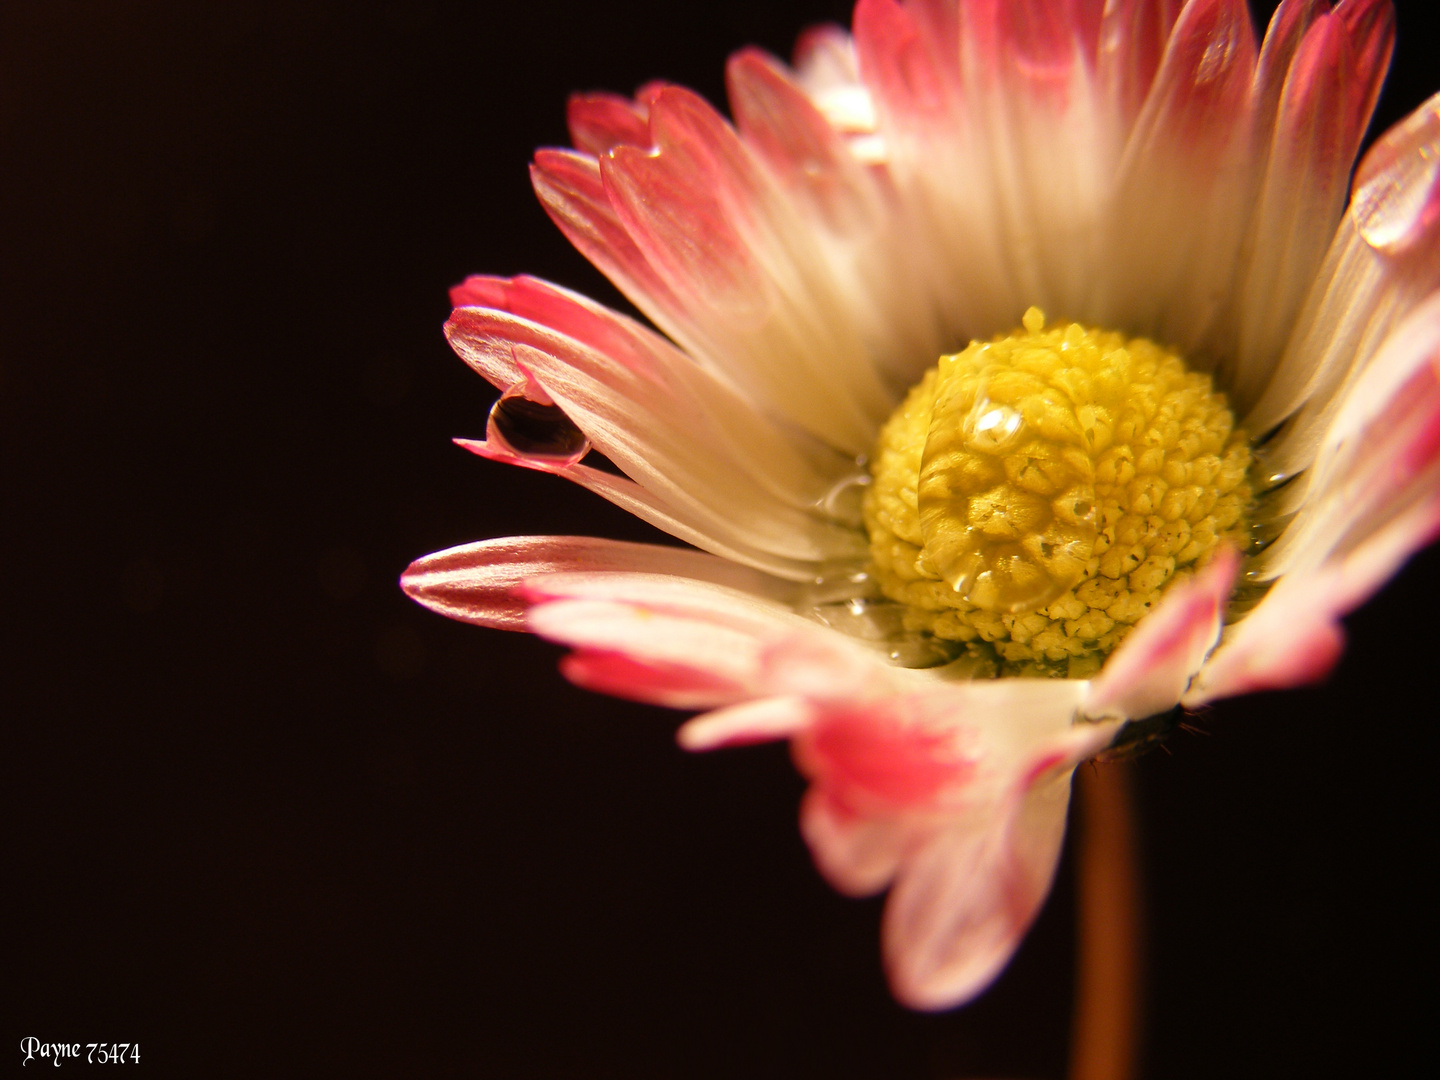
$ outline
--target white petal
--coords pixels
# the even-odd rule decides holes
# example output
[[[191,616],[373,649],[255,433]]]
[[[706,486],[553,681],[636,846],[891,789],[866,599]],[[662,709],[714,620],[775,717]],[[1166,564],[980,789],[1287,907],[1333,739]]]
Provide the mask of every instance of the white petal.
[[[622,572],[646,572],[710,582],[781,602],[794,593],[791,584],[725,560],[693,550],[583,537],[531,536],[503,538],[469,544],[431,554],[411,564],[400,580],[403,588],[413,599],[450,618],[508,630],[524,630],[524,613],[530,602],[521,592],[522,583],[539,576],[567,572],[600,575]]]

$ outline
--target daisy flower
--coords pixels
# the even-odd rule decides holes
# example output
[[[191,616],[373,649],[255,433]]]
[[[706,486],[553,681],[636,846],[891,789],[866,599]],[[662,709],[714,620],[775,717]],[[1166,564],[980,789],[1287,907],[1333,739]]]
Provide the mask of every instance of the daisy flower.
[[[409,595],[450,618],[538,634],[571,647],[563,673],[592,690],[699,712],[678,734],[689,750],[786,738],[809,784],[800,825],[821,872],[844,894],[889,892],[882,941],[894,994],[914,1008],[947,1008],[979,993],[1006,963],[1046,895],[1060,851],[1074,766],[1152,738],[1184,707],[1321,679],[1343,650],[1341,622],[1440,527],[1440,97],[1382,136],[1351,172],[1392,52],[1390,0],[1284,0],[1259,41],[1242,0],[860,0],[850,33],[828,26],[803,35],[792,66],[749,48],[727,66],[730,119],[682,86],[649,84],[631,98],[592,92],[570,100],[572,148],[537,152],[533,187],[555,223],[658,329],[539,279],[474,277],[455,288],[447,333],[458,355],[503,392],[473,453],[570,478],[694,548],[548,536],[488,540],[419,559],[402,579]]]

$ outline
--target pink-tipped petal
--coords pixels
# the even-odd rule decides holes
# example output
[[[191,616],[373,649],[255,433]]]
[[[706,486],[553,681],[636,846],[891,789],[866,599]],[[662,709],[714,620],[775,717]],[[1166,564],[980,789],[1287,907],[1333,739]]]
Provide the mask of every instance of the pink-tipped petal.
[[[693,752],[773,741],[793,736],[808,724],[813,714],[813,706],[804,697],[785,696],[764,698],[706,713],[689,721],[677,731],[677,741],[682,748]]]
[[[1350,172],[1384,68],[1365,65],[1359,50],[1368,46],[1338,14],[1314,13],[1290,57],[1273,56],[1269,35],[1261,67],[1261,84],[1285,77],[1274,104],[1268,101],[1269,87],[1263,88],[1257,118],[1261,136],[1270,125],[1267,163],[1250,232],[1249,266],[1238,294],[1238,361],[1224,367],[1231,402],[1242,411],[1257,401],[1283,351],[1345,207]],[[1286,68],[1278,72],[1267,69],[1266,60],[1278,64],[1283,58]]]
[[[449,290],[450,301],[454,307],[477,306],[508,310],[508,298],[510,290],[510,283],[509,279],[485,275],[471,275],[462,282]]]
[[[795,76],[803,90],[830,125],[846,139],[848,147],[857,159],[868,164],[881,164],[888,159],[883,139],[877,133],[877,121],[874,98],[869,88],[860,80],[853,39],[846,31],[836,25],[821,25],[803,33],[797,43],[794,56]]]
[[[1392,0],[1340,0],[1334,13],[1347,24],[1354,60],[1354,86],[1363,88],[1363,92],[1354,93],[1350,103],[1351,115],[1348,122],[1361,135],[1375,107],[1393,54],[1395,41],[1395,12]]]
[[[1316,568],[1355,549],[1397,515],[1430,496],[1440,472],[1440,295],[1438,291],[1420,305],[1392,332],[1359,377],[1351,380],[1337,406],[1310,472],[1298,482],[1303,502],[1277,542],[1258,559],[1252,570],[1266,579]]]
[[[666,314],[680,310],[682,305],[667,281],[650,263],[631,238],[605,192],[598,163],[593,157],[569,151],[539,150],[531,168],[532,185],[545,210],[573,245],[668,332]]]
[[[695,300],[702,298],[739,320],[762,318],[769,301],[755,289],[760,268],[755,265],[751,247],[728,210],[752,202],[753,166],[736,153],[727,154],[691,127],[696,122],[723,144],[728,141],[719,133],[722,123],[702,100],[682,88],[668,88],[657,98],[650,116],[655,148],[621,146],[601,161],[601,172],[608,198],[633,241],[656,270]],[[717,150],[726,160],[717,160]]]
[[[659,674],[654,680],[644,679],[629,686],[624,696],[667,704],[667,695],[687,671],[694,677],[683,683],[687,708],[710,707],[735,703],[755,693],[761,643],[753,633],[724,624],[651,610],[643,606],[627,603],[578,600],[561,600],[532,606],[527,613],[527,628],[539,635],[596,656],[599,664],[581,663],[574,671],[605,679],[604,663],[624,661],[624,674],[632,675],[651,669]],[[712,695],[697,701],[694,695],[702,687],[712,688]],[[618,679],[605,678],[607,687],[620,686]]]
[[[773,692],[798,696],[813,701],[825,702],[862,700],[879,692],[892,692],[902,684],[903,670],[892,668],[858,642],[843,635],[810,633],[791,636],[775,642],[762,655],[766,684]]]
[[[1112,183],[1104,188],[1104,244],[1096,252],[1126,250],[1125,260],[1102,259],[1086,286],[1095,298],[1086,306],[1100,323],[1136,327],[1183,350],[1209,350],[1207,337],[1225,330],[1225,308],[1233,290],[1236,263],[1253,194],[1253,84],[1257,49],[1244,0],[1192,0],[1180,11],[1146,101],[1126,138]]]
[[[1248,104],[1257,55],[1247,4],[1242,0],[1191,0],[1184,7],[1170,35],[1160,65],[1127,154],[1136,161],[1151,153],[1173,153],[1176,147],[1184,147],[1195,156],[1228,146],[1237,134],[1236,121],[1249,121]]]
[[[944,47],[957,41],[958,37],[932,42],[922,32],[911,9],[893,0],[859,0],[854,11],[854,43],[861,77],[874,96],[877,110],[889,124],[914,132],[938,124],[953,107],[959,96],[958,56]]]
[[[636,572],[673,575],[745,590],[759,596],[784,597],[790,587],[767,576],[701,552],[585,537],[534,536],[505,538],[469,544],[432,554],[412,563],[401,578],[401,587],[416,601],[447,617],[506,630],[523,630],[528,601],[521,592],[522,583],[542,575],[573,572],[601,575],[619,572]]]
[[[1277,111],[1281,94],[1295,56],[1311,25],[1330,10],[1329,0],[1283,0],[1275,12],[1263,38],[1256,74],[1256,110],[1261,122],[1269,122]]]
[[[886,906],[881,938],[892,990],[901,1002],[915,1009],[938,1010],[966,1003],[986,988],[1007,964],[1049,890],[1063,839],[1069,788],[1069,773],[996,805],[985,821],[958,823],[938,833],[903,864]]]
[[[858,815],[835,802],[823,788],[813,787],[807,793],[801,805],[800,827],[817,867],[829,883],[842,894],[855,897],[870,896],[888,886],[917,836],[903,821],[887,818],[871,818]]]
[[[1316,682],[1327,676],[1343,653],[1345,637],[1341,618],[1364,602],[1388,581],[1411,555],[1440,536],[1440,489],[1433,483],[1425,496],[1366,539],[1360,546],[1318,568],[1287,574],[1244,621],[1239,624],[1201,670],[1183,703],[1189,708],[1241,694],[1298,687]]]
[[[935,689],[819,704],[792,742],[797,765],[813,783],[802,810],[802,828],[821,872],[842,891],[862,896],[896,880],[885,915],[885,954],[893,988],[903,1002],[917,1008],[948,1008],[978,993],[1005,964],[1047,891],[1063,833],[1069,774],[1074,765],[1109,745],[1121,723],[1072,723],[1084,686],[1076,681],[1015,679],[989,683],[953,684]]]
[[[1208,651],[1215,645],[1221,629],[1225,604],[1232,587],[1240,558],[1231,548],[1222,548],[1208,566],[1192,578],[1169,589],[1160,605],[1135,628],[1089,687],[1083,707],[1086,716],[1139,719],[1162,713],[1176,706]]]
[[[924,697],[830,709],[813,723],[794,747],[799,767],[838,805],[856,814],[899,814],[913,810],[930,810],[943,806],[947,793],[972,786],[977,773],[989,766],[978,726],[936,716]]]
[[[1075,680],[1010,679],[953,683],[908,693],[895,686],[886,694],[859,695],[851,693],[832,701],[794,744],[798,766],[840,804],[857,813],[884,815],[902,813],[955,813],[992,800],[1019,775],[1028,775],[1038,760],[1049,761],[1053,753],[1089,755],[1108,743],[1109,725],[1073,724],[1087,684]]]
[[[727,83],[736,125],[747,145],[763,160],[786,190],[833,230],[862,229],[880,213],[872,181],[851,152],[844,139],[774,59],[754,48],[733,55],[727,67]]]
[[[1295,579],[1295,586],[1280,591],[1284,583],[1267,597],[1266,606],[1251,613],[1202,670],[1183,699],[1185,706],[1194,708],[1219,699],[1242,694],[1297,687],[1320,681],[1330,672],[1343,653],[1345,638],[1337,613],[1304,592],[1323,588],[1330,583],[1307,576],[1308,580]]]
[[[1103,99],[1110,103],[1120,124],[1128,125],[1139,112],[1149,92],[1183,0],[1115,0],[1105,5],[1098,37],[1095,62],[1097,83]]]
[[[789,688],[795,683],[783,656],[793,652],[803,665],[813,665],[817,655],[834,654],[824,662],[851,675],[837,691],[877,694],[892,690],[896,674],[877,654],[792,613],[787,606],[740,591],[691,579],[655,574],[558,574],[531,578],[515,591],[528,604],[527,628],[547,638],[576,647],[579,655],[564,670],[576,681],[630,697],[676,707],[699,708],[734,705],[750,699],[781,696],[804,701]]]
[[[896,998],[916,1009],[941,1009],[963,1004],[984,990],[1006,965],[1049,891],[1063,838],[1071,773],[1076,764],[1107,746],[1121,726],[1119,721],[1077,725],[1033,744],[1024,755],[1012,760],[1006,783],[972,813],[960,813],[932,826],[928,835],[912,833],[909,839],[918,848],[903,861],[887,904],[882,935],[888,973]]]
[[[672,708],[690,710],[708,708],[744,697],[748,686],[722,673],[684,663],[639,659],[626,653],[586,648],[566,656],[560,662],[560,672],[580,688],[625,699]]]
[[[646,310],[691,354],[714,361],[762,406],[782,415],[830,445],[855,456],[865,451],[892,404],[892,393],[878,377],[875,358],[862,342],[830,268],[780,190],[737,134],[709,105],[691,92],[669,86],[651,104],[650,121],[654,150],[620,147],[600,161],[606,195],[636,248],[669,284],[680,304],[672,310]],[[635,299],[646,309],[646,296]]]
[[[1091,64],[1097,52],[1104,3],[1091,0],[974,0],[961,8],[961,35],[965,64],[986,68],[985,79],[1013,81],[1009,89],[1028,107],[1063,107],[1068,103],[1078,67]],[[966,75],[973,80],[979,73],[971,69]]]
[[[597,158],[618,146],[624,145],[645,146],[649,144],[648,115],[631,101],[618,95],[606,93],[573,94],[567,105],[567,120],[573,144],[576,148]]]

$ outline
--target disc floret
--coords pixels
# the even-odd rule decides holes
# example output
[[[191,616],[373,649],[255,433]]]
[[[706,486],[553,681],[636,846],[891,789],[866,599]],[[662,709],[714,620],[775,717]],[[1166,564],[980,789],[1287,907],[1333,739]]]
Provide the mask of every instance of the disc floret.
[[[1178,355],[1148,340],[1066,322],[1046,327],[1043,313],[1031,307],[1019,330],[941,358],[887,421],[874,450],[864,513],[875,577],[883,594],[905,605],[905,628],[954,643],[1001,674],[1090,675],[1168,587],[1203,563],[1224,539],[1242,546],[1251,494],[1247,476],[1251,455],[1248,440],[1207,374],[1191,371]]]

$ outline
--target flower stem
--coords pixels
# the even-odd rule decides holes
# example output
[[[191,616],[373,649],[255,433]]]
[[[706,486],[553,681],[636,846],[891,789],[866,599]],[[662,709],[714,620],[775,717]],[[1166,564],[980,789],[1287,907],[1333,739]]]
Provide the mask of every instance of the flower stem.
[[[1077,976],[1069,1080],[1132,1080],[1138,1073],[1142,999],[1142,902],[1137,861],[1133,800],[1133,762],[1120,762],[1086,764],[1075,772],[1080,812],[1077,871]]]

